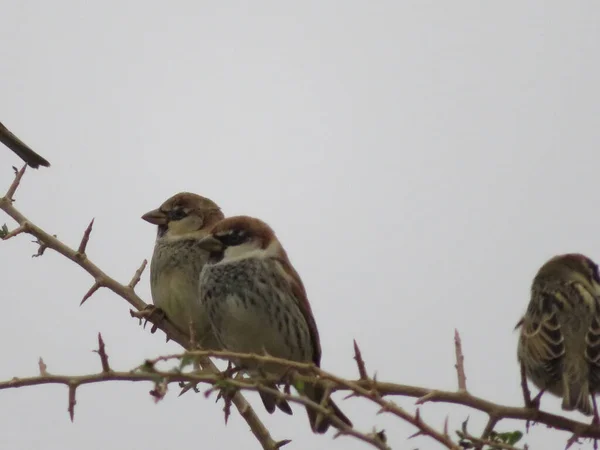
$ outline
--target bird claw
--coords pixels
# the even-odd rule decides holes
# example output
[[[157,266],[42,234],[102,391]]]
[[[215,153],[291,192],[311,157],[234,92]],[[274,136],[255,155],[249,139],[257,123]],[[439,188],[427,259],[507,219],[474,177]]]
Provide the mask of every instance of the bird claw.
[[[144,330],[147,322],[152,322],[153,325],[150,331],[153,335],[158,328],[158,326],[162,321],[166,319],[166,313],[160,308],[153,305],[147,305],[145,308],[137,313],[136,316],[141,319],[145,319],[143,326]]]

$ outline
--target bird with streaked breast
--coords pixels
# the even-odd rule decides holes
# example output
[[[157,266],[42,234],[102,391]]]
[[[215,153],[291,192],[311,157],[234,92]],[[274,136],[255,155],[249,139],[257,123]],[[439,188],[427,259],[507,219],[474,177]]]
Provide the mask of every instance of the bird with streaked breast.
[[[285,250],[270,227],[261,220],[246,216],[225,218],[214,226],[211,233],[198,244],[212,253],[202,271],[200,279],[201,301],[208,315],[216,337],[225,349],[236,352],[264,354],[300,362],[311,362],[320,367],[321,351],[318,329],[302,281],[290,261]],[[317,415],[314,409],[306,407],[311,427],[316,433],[325,433],[332,423],[329,418]],[[319,384],[305,383],[301,394],[320,404],[325,394],[324,388]],[[347,425],[352,426],[351,422],[330,398],[324,403],[337,418]],[[265,364],[259,368],[267,373],[282,374],[281,366]],[[267,395],[262,396],[266,406],[270,402],[272,407],[277,400]]]
[[[600,387],[600,275],[596,263],[586,256],[574,253],[556,256],[545,263],[536,274],[531,287],[531,299],[525,315],[517,325],[521,329],[518,347],[518,357],[525,369],[526,376],[543,392],[547,391],[562,398],[562,409],[567,410],[577,410],[586,415],[594,415],[594,422],[598,422],[598,414],[594,395]]]
[[[210,199],[188,192],[181,192],[168,199],[158,208],[143,215],[143,219],[157,226],[157,236],[150,268],[151,293],[154,306],[165,314],[168,319],[184,333],[188,334],[190,322],[194,323],[195,338],[201,348],[217,350],[222,348],[213,332],[204,306],[200,300],[200,274],[209,257],[209,252],[199,245],[200,241],[209,234],[209,230],[224,217],[218,205]],[[288,414],[293,414],[287,401],[272,402],[270,397],[261,395],[265,407],[269,413],[273,413],[276,407]],[[268,386],[276,389],[275,384]]]
[[[202,238],[206,237],[213,226],[224,217],[218,205],[210,199],[188,192],[181,192],[169,198],[158,208],[148,212],[142,216],[144,220],[157,226],[157,235],[150,267],[150,280],[152,300],[155,306],[164,312],[168,319],[184,333],[189,333],[190,320],[194,323],[197,343],[204,349],[219,349],[218,343],[214,337],[207,316],[199,299],[199,275],[210,253],[198,245]]]

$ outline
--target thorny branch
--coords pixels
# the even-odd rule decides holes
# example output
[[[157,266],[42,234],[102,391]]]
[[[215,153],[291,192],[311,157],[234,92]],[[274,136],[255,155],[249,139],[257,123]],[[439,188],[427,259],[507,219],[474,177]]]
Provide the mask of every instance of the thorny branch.
[[[199,383],[211,385],[206,394],[226,387],[235,391],[244,390],[262,391],[308,407],[327,417],[339,427],[338,435],[351,435],[377,448],[388,449],[384,432],[363,433],[348,427],[322,405],[311,401],[305,397],[290,395],[289,386],[282,392],[265,386],[264,381],[282,381],[265,377],[258,379],[232,378],[218,371],[209,357],[231,360],[248,361],[259,364],[279,364],[289,371],[296,371],[295,380],[326,383],[327,392],[346,391],[352,396],[363,398],[378,404],[380,413],[392,414],[416,427],[418,431],[412,436],[429,436],[450,450],[486,447],[519,450],[511,444],[497,442],[494,427],[503,419],[513,419],[544,424],[555,429],[571,432],[575,438],[600,439],[600,426],[576,421],[540,410],[531,398],[524,377],[522,383],[526,404],[524,408],[497,404],[471,394],[467,391],[464,358],[460,337],[457,330],[455,336],[456,367],[458,380],[458,391],[446,391],[379,381],[369,375],[358,345],[354,343],[355,359],[359,374],[358,380],[344,379],[310,364],[288,361],[265,355],[242,354],[220,351],[192,351],[180,354],[162,356],[145,362],[142,366],[126,373],[111,370],[103,340],[99,334],[97,352],[100,358],[102,371],[96,374],[75,376],[50,375],[42,358],[38,361],[40,376],[14,379],[0,382],[0,390],[44,384],[62,384],[68,386],[68,412],[73,421],[76,402],[76,390],[80,385],[111,381],[154,382],[152,393],[157,401],[166,395],[168,384],[174,382],[195,385]],[[163,317],[155,317],[134,290],[147,264],[145,260],[136,271],[128,285],[117,282],[89,260],[86,251],[93,225],[93,219],[86,229],[77,250],[72,249],[31,222],[13,206],[13,198],[25,171],[26,165],[20,171],[15,170],[15,178],[5,196],[0,198],[0,207],[19,224],[13,231],[0,230],[2,239],[8,239],[24,233],[34,236],[39,246],[36,256],[41,256],[46,248],[55,250],[87,271],[95,281],[80,303],[85,303],[99,288],[107,288],[127,301],[135,309],[131,316],[144,318],[165,332],[167,338],[175,341],[187,349],[194,349],[190,337]],[[460,442],[454,442],[449,435],[447,418],[442,431],[438,431],[423,421],[419,407],[413,415],[387,398],[393,396],[414,397],[418,406],[429,402],[461,405],[488,414],[489,420],[480,438],[467,432],[465,423],[462,431],[457,431]],[[290,441],[275,441],[242,395],[237,391],[232,401],[264,449],[276,450]],[[182,370],[160,371],[155,366],[161,361],[180,360],[180,366],[191,357],[203,370],[186,373]]]
[[[19,211],[13,205],[13,198],[27,167],[23,166],[16,174],[14,179],[5,196],[0,198],[0,208],[16,221],[19,226],[14,230],[4,235],[2,239],[8,239],[23,233],[29,234],[37,238],[39,248],[36,256],[41,256],[46,248],[54,250],[80,266],[94,278],[95,282],[83,298],[82,304],[100,288],[107,288],[124,299],[137,311],[143,311],[148,305],[135,293],[134,288],[145,267],[145,263],[138,269],[129,285],[124,285],[111,278],[90,260],[87,256],[83,257],[90,236],[93,220],[86,230],[77,250],[71,248],[30,221]],[[271,437],[268,430],[250,405],[241,394],[236,394],[232,400],[240,414],[248,424],[255,437],[265,450],[276,450],[281,445]],[[168,339],[175,341],[185,348],[189,348],[189,337],[164,318],[153,325],[164,331]],[[216,372],[218,370],[209,359],[201,362],[203,368]],[[152,322],[152,316],[148,319]]]

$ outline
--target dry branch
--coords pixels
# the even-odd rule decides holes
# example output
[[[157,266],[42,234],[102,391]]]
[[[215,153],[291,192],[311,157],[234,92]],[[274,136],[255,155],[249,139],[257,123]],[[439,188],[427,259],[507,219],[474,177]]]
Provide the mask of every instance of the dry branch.
[[[275,441],[242,395],[237,390],[251,390],[264,392],[313,409],[320,415],[332,421],[339,430],[338,435],[350,435],[378,449],[388,449],[384,431],[361,432],[344,424],[327,408],[304,397],[290,394],[289,385],[282,392],[265,386],[265,382],[282,380],[268,377],[257,379],[233,377],[227,373],[219,373],[209,357],[263,364],[278,364],[284,368],[286,373],[295,373],[295,380],[324,383],[328,392],[345,391],[378,405],[380,413],[392,414],[417,428],[415,436],[428,436],[449,449],[456,450],[464,448],[461,442],[454,442],[448,432],[448,418],[440,432],[425,422],[418,407],[413,415],[386,397],[397,396],[416,398],[416,405],[427,403],[442,403],[459,405],[488,414],[489,419],[480,437],[475,437],[466,431],[466,426],[457,435],[462,441],[467,440],[474,449],[486,446],[513,450],[517,447],[495,442],[497,434],[494,429],[499,422],[506,419],[537,422],[558,430],[570,432],[573,436],[567,443],[572,444],[579,438],[600,439],[600,425],[587,424],[539,410],[535,400],[531,400],[525,377],[521,380],[526,407],[516,407],[497,404],[471,394],[467,390],[463,351],[459,332],[455,331],[454,341],[458,384],[458,391],[444,391],[428,388],[378,381],[375,376],[369,377],[358,345],[354,341],[354,356],[360,376],[357,380],[344,379],[310,364],[284,360],[266,355],[252,355],[221,351],[195,351],[158,357],[129,372],[118,372],[111,370],[102,336],[98,334],[98,354],[101,361],[102,373],[76,376],[49,375],[45,362],[39,358],[39,377],[15,378],[0,383],[0,390],[44,384],[62,384],[68,387],[68,412],[73,421],[76,402],[76,390],[80,385],[111,381],[154,382],[152,394],[158,401],[166,395],[168,384],[175,382],[194,386],[199,383],[210,385],[208,393],[226,388],[235,392],[231,400],[265,450],[274,450],[288,444],[289,440]],[[31,222],[13,206],[14,196],[25,171],[25,166],[17,172],[13,182],[4,197],[0,198],[0,207],[19,224],[12,232],[2,228],[2,239],[8,239],[24,233],[34,236],[39,246],[36,256],[42,255],[47,248],[53,249],[81,267],[93,277],[94,283],[82,300],[82,304],[101,288],[107,288],[127,301],[133,307],[132,316],[142,318],[153,323],[153,330],[159,328],[164,331],[167,337],[189,350],[197,347],[192,343],[195,339],[176,327],[164,317],[153,314],[151,309],[134,291],[147,264],[146,259],[135,272],[127,286],[111,278],[87,257],[86,250],[92,232],[93,220],[86,229],[77,250],[69,247]],[[186,358],[199,363],[202,370],[188,373],[181,370],[161,371],[155,368],[159,362],[178,360],[181,365]]]
[[[7,214],[16,221],[19,226],[13,233],[9,233],[2,239],[7,239],[22,233],[26,233],[35,237],[40,246],[36,256],[40,256],[47,247],[54,250],[78,265],[90,274],[96,281],[82,302],[86,300],[97,290],[101,287],[107,288],[127,301],[136,311],[143,311],[148,305],[134,292],[135,283],[131,281],[130,285],[124,285],[111,278],[88,258],[81,258],[81,253],[73,249],[31,222],[19,211],[13,205],[13,198],[19,184],[26,169],[25,165],[21,170],[17,171],[14,179],[5,196],[0,198],[0,208]],[[271,436],[268,430],[242,395],[236,394],[232,400],[236,408],[249,426],[252,432],[265,450],[274,450],[278,448],[277,443]],[[184,348],[188,348],[189,338],[166,319],[154,325],[164,331],[168,338],[178,343]],[[207,359],[201,363],[204,368],[214,371],[219,371],[210,360]],[[141,276],[141,271],[145,265],[139,269]],[[91,231],[91,224],[87,227]],[[133,279],[137,278],[137,271]],[[87,237],[85,232],[83,240]]]

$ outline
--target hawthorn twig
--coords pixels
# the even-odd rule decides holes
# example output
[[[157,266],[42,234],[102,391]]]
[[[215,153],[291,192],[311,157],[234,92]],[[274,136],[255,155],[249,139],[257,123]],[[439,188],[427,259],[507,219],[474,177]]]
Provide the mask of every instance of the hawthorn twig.
[[[17,171],[14,179],[5,196],[0,198],[0,208],[17,222],[20,233],[27,233],[37,238],[39,245],[37,256],[41,256],[46,248],[51,248],[75,263],[89,273],[95,279],[95,284],[88,292],[89,296],[83,300],[86,300],[100,287],[105,287],[124,299],[137,311],[143,310],[147,305],[135,292],[132,286],[122,284],[111,278],[105,273],[88,258],[78,257],[79,253],[31,222],[19,211],[13,205],[13,197],[27,167],[23,166],[21,170]],[[277,443],[271,436],[268,430],[259,418],[254,410],[241,394],[236,394],[232,400],[239,413],[248,424],[252,432],[264,450],[274,450],[278,448]],[[189,339],[186,335],[167,320],[162,320],[157,326],[164,331],[168,338],[178,343],[184,348],[188,348]],[[219,371],[210,360],[201,361],[202,367],[215,371]],[[7,239],[6,235],[3,239]]]

